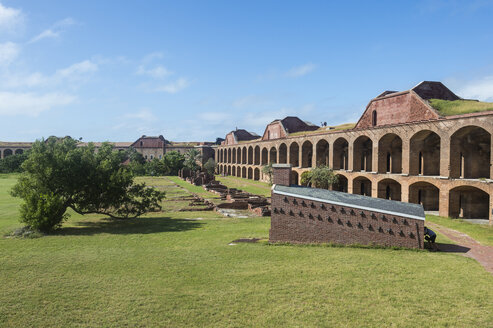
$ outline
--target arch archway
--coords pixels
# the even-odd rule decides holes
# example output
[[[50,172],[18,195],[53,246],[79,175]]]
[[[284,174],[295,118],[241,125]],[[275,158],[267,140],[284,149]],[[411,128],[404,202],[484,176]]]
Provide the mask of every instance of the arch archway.
[[[231,151],[232,152],[231,148],[228,148],[227,159],[227,163],[231,163],[232,157]]]
[[[242,155],[241,160],[242,164],[247,164],[247,149],[248,148],[244,147],[242,149]]]
[[[249,165],[252,165],[253,163],[253,157],[254,151],[252,146],[251,146],[249,147],[248,148],[248,157],[247,155],[248,160],[249,161],[247,161]]]
[[[239,166],[237,166],[237,171],[236,175],[237,177],[241,177],[241,167]]]
[[[322,139],[317,142],[316,147],[316,165],[319,166],[323,165],[328,166],[329,166],[329,144],[326,140]]]
[[[4,152],[3,158],[5,158],[9,156],[13,155],[13,153],[12,149],[5,149]]]
[[[432,184],[425,182],[417,182],[409,185],[409,202],[422,205],[425,211],[439,211],[439,189]]]
[[[302,145],[302,160],[301,167],[304,168],[308,168],[312,167],[313,150],[313,146],[311,142],[307,140]]]
[[[345,138],[341,137],[334,142],[333,151],[333,169],[338,170],[347,170],[348,168],[348,142]]]
[[[460,186],[449,191],[449,216],[454,218],[477,219],[483,219],[488,220],[489,216],[489,203],[490,199],[489,194],[477,188],[468,186]]]
[[[236,176],[236,168],[233,164],[232,169],[232,176]]]
[[[247,172],[246,167],[242,167],[242,172],[241,177],[243,178],[247,178]]]
[[[249,168],[248,169],[248,179],[252,179],[253,177],[253,171],[251,167]]]
[[[282,164],[287,164],[287,148],[286,144],[282,143],[281,143],[279,147],[279,163]]]
[[[453,178],[490,178],[491,135],[485,129],[475,126],[467,126],[460,129],[453,134],[451,138],[450,161],[450,176]]]
[[[347,193],[348,191],[348,181],[347,177],[341,174],[337,174],[337,183],[336,183],[332,186],[332,190],[336,191],[345,192]]]
[[[440,138],[438,134],[429,130],[424,130],[418,132],[411,137],[410,142],[409,169],[409,173],[412,175],[429,175],[436,176],[440,175]]]
[[[254,149],[254,165],[260,165],[260,147],[257,145]]]
[[[270,152],[269,150],[270,159],[270,163],[277,163],[277,149],[275,147],[271,147]]]
[[[378,145],[378,173],[402,173],[402,139],[397,135],[393,133],[389,133],[380,138]]]
[[[292,142],[289,148],[290,156],[290,164],[294,167],[299,167],[299,146],[297,142]]]
[[[260,172],[259,168],[255,168],[254,170],[254,174],[253,179],[258,181],[260,178]]]
[[[231,175],[231,166],[228,166],[227,170],[227,174],[230,175]]]
[[[384,179],[380,181],[379,181],[377,187],[378,185],[378,190],[377,197],[380,198],[392,200],[401,201],[401,185],[396,181],[392,179]]]
[[[261,154],[261,165],[267,165],[268,163],[268,152],[267,148],[263,148]]]
[[[353,194],[357,194],[371,197],[372,185],[371,181],[368,178],[364,177],[356,177],[353,181]]]
[[[232,150],[232,163],[235,164],[236,164],[237,154],[237,150],[238,149],[234,148]]]
[[[294,171],[291,171],[290,184],[297,185],[299,185],[299,177],[298,172]]]
[[[353,148],[353,171],[363,171],[372,172],[372,158],[373,142],[369,137],[365,136],[360,136],[354,141]]]

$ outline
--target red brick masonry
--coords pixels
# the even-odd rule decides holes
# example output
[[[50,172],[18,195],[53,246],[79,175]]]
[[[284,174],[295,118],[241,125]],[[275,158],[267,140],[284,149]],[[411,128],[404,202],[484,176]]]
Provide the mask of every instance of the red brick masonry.
[[[377,211],[365,210],[347,206],[334,205],[327,202],[307,200],[301,197],[286,196],[273,190],[272,194],[270,242],[316,243],[355,244],[370,245],[397,246],[411,248],[423,248],[423,238],[424,220],[415,219],[403,216],[385,214]]]

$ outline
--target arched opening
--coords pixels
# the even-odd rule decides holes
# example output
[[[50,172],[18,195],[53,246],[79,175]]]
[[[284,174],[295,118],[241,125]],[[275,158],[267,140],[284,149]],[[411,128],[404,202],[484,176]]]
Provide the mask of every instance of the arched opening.
[[[440,138],[437,133],[428,130],[424,130],[416,133],[410,140],[409,173],[412,175],[429,175],[438,176],[440,173]]]
[[[232,176],[236,176],[236,167],[234,166],[232,166]]]
[[[255,168],[254,171],[254,180],[257,180],[257,182],[260,178],[260,170],[257,168]]]
[[[468,126],[460,129],[453,134],[451,138],[450,161],[450,176],[453,178],[490,178],[490,166],[491,138],[490,134],[482,128],[475,126]]]
[[[253,171],[251,167],[249,168],[248,169],[248,179],[252,179],[253,177]]]
[[[338,170],[347,170],[348,168],[348,141],[341,137],[334,142],[333,151],[333,163],[333,169]]]
[[[390,133],[383,136],[379,141],[378,147],[379,147],[378,161],[379,165],[378,169],[378,173],[402,173],[402,139],[394,133]]]
[[[237,172],[236,176],[239,177],[241,177],[241,167],[238,166],[237,168]]]
[[[372,141],[369,137],[365,136],[360,136],[354,141],[353,148],[353,171],[363,171],[372,172],[372,153],[373,145]]]
[[[248,149],[248,154],[247,159],[248,159],[247,161],[249,165],[252,165],[253,163],[253,155],[254,153],[253,148],[251,145]]]
[[[236,148],[233,148],[232,151],[232,163],[235,164],[236,164],[236,156],[237,152]]]
[[[271,147],[270,152],[270,163],[277,163],[277,151],[275,147]]]
[[[313,147],[312,143],[309,141],[305,141],[302,145],[302,160],[301,167],[304,168],[308,168],[312,167]]]
[[[368,178],[364,177],[358,177],[353,180],[353,194],[357,194],[371,197],[372,184],[370,180]]]
[[[348,180],[344,175],[338,174],[337,175],[337,184],[336,182],[333,186],[332,184],[332,190],[336,191],[345,192],[347,193],[348,191]]]
[[[232,161],[232,150],[230,147],[228,150],[228,163],[231,163]]]
[[[230,175],[231,175],[231,166],[228,166],[228,169],[227,174]]]
[[[261,165],[267,165],[268,163],[268,152],[267,148],[263,148],[261,154]]]
[[[295,171],[291,171],[291,173],[290,184],[295,185],[299,185],[299,176],[297,172]]]
[[[254,150],[254,165],[260,165],[260,147],[258,146],[256,146]]]
[[[9,156],[13,155],[13,151],[10,149],[5,149],[4,152],[4,158],[7,158],[5,157]]]
[[[247,171],[245,166],[244,168],[243,166],[242,171],[241,177],[243,178],[247,178]]]
[[[320,166],[322,165],[329,166],[329,144],[326,140],[322,139],[322,140],[318,141],[316,145],[316,166]]]
[[[409,185],[409,202],[422,205],[425,211],[439,211],[439,189],[435,186],[429,183],[425,182],[417,182]]]
[[[377,124],[377,114],[376,110],[373,110],[372,113],[372,126],[376,126]]]
[[[377,197],[380,198],[392,200],[401,201],[401,185],[396,181],[392,179],[384,179],[379,182],[378,183],[378,190]]]
[[[282,143],[279,147],[279,163],[282,164],[287,164],[287,148],[286,144]]]
[[[449,194],[449,216],[454,218],[475,219],[481,219],[488,220],[489,216],[489,194],[475,187],[461,186],[462,187],[457,187],[451,190]]]
[[[243,164],[247,164],[247,148],[245,147],[242,148],[242,152],[241,163]]]
[[[299,146],[296,142],[292,142],[289,149],[290,153],[290,164],[294,167],[299,167]]]

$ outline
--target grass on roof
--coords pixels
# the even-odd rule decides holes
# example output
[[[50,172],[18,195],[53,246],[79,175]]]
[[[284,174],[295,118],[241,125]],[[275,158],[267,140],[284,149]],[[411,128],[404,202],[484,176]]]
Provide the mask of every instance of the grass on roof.
[[[437,110],[442,116],[458,115],[486,111],[493,111],[493,103],[486,102],[482,102],[471,100],[457,100],[453,101],[437,99],[430,99],[429,102],[432,107]]]
[[[301,131],[293,133],[290,133],[289,136],[295,136],[308,135],[333,131],[337,131],[351,129],[355,127],[356,123],[345,123],[336,126],[322,127],[316,130],[312,131]]]

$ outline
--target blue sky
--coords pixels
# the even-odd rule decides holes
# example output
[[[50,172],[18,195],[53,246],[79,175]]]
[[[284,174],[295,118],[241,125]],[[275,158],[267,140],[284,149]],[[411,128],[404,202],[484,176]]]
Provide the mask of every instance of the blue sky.
[[[262,134],[266,123],[293,114],[316,124],[325,121],[330,125],[357,121],[369,100],[385,90],[406,90],[423,80],[440,80],[462,97],[493,101],[493,1],[213,1],[16,1],[0,0],[0,141],[29,141],[51,135],[81,137],[86,141],[133,141],[141,135],[162,135],[173,141],[212,141],[238,126]]]

